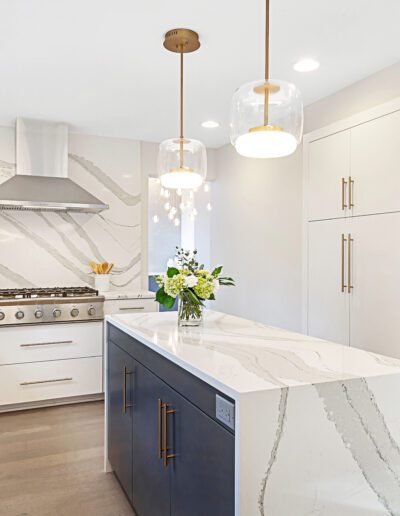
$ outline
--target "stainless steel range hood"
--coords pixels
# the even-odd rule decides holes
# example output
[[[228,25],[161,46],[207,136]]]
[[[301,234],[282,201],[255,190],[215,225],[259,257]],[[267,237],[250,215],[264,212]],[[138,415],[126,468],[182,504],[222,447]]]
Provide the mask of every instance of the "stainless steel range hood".
[[[64,123],[48,122],[19,118],[17,122],[16,135],[16,152],[17,172],[15,176],[0,185],[0,209],[14,209],[52,211],[74,211],[95,213],[107,209],[108,205],[104,203],[68,178],[68,126]]]

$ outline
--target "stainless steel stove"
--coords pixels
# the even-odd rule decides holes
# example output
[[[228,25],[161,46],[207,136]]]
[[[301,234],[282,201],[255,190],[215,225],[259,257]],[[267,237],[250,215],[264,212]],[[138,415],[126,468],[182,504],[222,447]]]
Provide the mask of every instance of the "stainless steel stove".
[[[67,322],[78,322],[103,319],[104,315],[103,304],[105,299],[97,291],[89,287],[56,287],[54,288],[4,289],[0,289],[0,327],[13,325]]]

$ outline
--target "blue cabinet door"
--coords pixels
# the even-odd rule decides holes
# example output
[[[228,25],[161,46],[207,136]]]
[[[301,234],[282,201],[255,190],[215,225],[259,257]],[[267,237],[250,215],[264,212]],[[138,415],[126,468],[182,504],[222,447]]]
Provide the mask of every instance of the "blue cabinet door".
[[[168,433],[171,439],[171,453],[176,456],[168,462],[171,475],[171,516],[234,516],[234,474],[235,440],[234,435],[220,425],[179,394],[174,391],[171,397],[171,408],[173,412],[169,414]]]
[[[108,347],[108,369],[107,373],[108,387],[108,456],[114,472],[126,494],[129,500],[132,502],[132,441],[133,419],[132,405],[133,393],[133,385],[135,369],[135,362],[128,354],[109,340]]]
[[[133,428],[133,504],[138,516],[170,516],[170,478],[168,469],[164,465],[162,456],[163,438],[163,429],[162,404],[166,399],[170,390],[166,384],[143,366],[138,363],[135,376],[135,386],[133,406],[134,421]]]

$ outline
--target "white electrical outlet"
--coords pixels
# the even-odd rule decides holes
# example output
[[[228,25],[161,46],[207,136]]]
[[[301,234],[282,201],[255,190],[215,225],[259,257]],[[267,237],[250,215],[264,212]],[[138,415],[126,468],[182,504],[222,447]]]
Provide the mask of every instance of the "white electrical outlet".
[[[235,426],[235,404],[222,397],[217,394],[216,397],[216,418],[230,428],[234,430]]]

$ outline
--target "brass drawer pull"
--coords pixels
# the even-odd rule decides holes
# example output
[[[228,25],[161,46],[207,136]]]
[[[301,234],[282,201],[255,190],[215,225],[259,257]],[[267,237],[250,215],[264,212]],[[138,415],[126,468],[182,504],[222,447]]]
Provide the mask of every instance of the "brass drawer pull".
[[[352,209],[354,206],[353,199],[352,201],[353,196],[353,192],[354,180],[349,175],[348,182],[349,187],[348,192],[348,205],[349,209]]]
[[[132,406],[132,404],[127,404],[126,381],[127,376],[132,374],[132,371],[128,371],[125,365],[123,373],[123,414],[126,414],[127,410],[127,408],[131,408]]]
[[[144,310],[145,308],[144,306],[141,306],[137,307],[121,307],[120,306],[119,311],[134,310]]]
[[[347,184],[347,182],[344,177],[342,177],[341,182],[342,201],[342,210],[346,210],[344,209],[347,208],[347,204],[345,204],[345,187]]]
[[[158,399],[158,455],[161,460],[163,456],[162,435],[162,420],[163,408],[163,404],[161,399]]]
[[[173,415],[176,411],[167,407],[171,406],[168,403],[164,402],[163,405],[163,423],[164,421],[163,427],[164,425],[163,432],[163,439],[164,439],[163,443],[164,463],[164,467],[168,467],[168,460],[176,457],[175,453],[169,454],[168,452],[169,448],[168,447],[168,415]]]
[[[71,381],[74,379],[71,377],[64,377],[66,378],[51,379],[38,381],[34,381],[24,382],[20,383],[20,386],[34,385],[39,384],[53,383],[58,382]]]
[[[351,234],[348,234],[348,280],[348,293],[350,294],[352,289],[354,288],[352,284],[351,277],[351,244],[354,240],[351,236]]]
[[[69,341],[56,341],[44,342],[34,343],[20,344],[20,347],[23,348],[33,347],[40,346],[54,345],[63,344],[71,344],[74,342],[71,340],[67,340]]]
[[[347,286],[345,283],[345,271],[344,273],[345,267],[345,244],[347,241],[347,239],[343,233],[341,236],[341,292],[345,293],[345,289]]]

